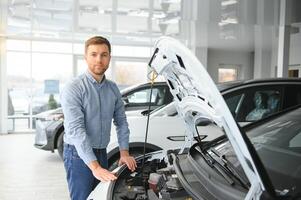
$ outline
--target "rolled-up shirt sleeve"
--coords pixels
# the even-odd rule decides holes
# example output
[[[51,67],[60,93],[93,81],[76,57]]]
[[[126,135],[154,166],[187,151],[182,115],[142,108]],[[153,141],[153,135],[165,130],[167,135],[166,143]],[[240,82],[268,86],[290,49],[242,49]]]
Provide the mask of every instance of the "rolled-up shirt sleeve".
[[[130,132],[128,126],[128,124],[125,112],[124,104],[121,97],[122,97],[119,90],[117,86],[115,84],[114,91],[115,89],[115,94],[117,94],[117,99],[115,105],[115,109],[113,118],[114,118],[113,122],[116,127],[117,136],[120,150],[128,150],[129,148],[129,136]]]
[[[92,148],[89,140],[86,133],[83,104],[82,101],[80,89],[75,86],[77,85],[68,84],[64,89],[61,94],[61,103],[64,115],[65,136],[68,140],[68,143],[74,145],[80,158],[88,165],[91,161],[97,160]]]

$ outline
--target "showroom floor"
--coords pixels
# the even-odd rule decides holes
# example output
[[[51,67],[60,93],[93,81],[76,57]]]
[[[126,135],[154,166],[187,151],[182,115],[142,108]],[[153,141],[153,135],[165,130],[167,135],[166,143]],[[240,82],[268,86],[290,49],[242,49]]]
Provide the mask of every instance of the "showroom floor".
[[[33,145],[34,141],[34,134],[30,133],[25,133],[23,134],[16,134],[0,135],[0,200],[7,200],[64,200],[69,199],[68,195],[67,184],[65,178],[65,173],[63,163],[57,153],[53,153],[36,149]]]

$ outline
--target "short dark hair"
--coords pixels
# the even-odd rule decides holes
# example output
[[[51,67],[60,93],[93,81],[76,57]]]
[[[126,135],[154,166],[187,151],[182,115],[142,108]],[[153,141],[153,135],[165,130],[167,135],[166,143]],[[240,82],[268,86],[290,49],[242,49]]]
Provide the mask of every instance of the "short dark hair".
[[[105,38],[101,36],[96,36],[89,38],[85,43],[85,53],[86,53],[89,46],[92,45],[104,44],[108,46],[109,52],[110,54],[111,52],[111,45],[109,41]]]

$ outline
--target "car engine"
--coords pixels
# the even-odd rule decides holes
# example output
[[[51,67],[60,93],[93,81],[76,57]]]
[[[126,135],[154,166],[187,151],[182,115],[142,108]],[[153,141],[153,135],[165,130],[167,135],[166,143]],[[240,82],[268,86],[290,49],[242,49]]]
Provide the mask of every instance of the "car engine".
[[[137,161],[137,168],[135,172],[130,172],[127,168],[120,174],[118,179],[115,184],[112,199],[117,200],[154,200],[158,199],[169,200],[174,200],[183,199],[187,200],[192,199],[187,193],[182,186],[172,165],[172,158],[170,156],[160,159],[148,159],[143,166],[143,159]]]

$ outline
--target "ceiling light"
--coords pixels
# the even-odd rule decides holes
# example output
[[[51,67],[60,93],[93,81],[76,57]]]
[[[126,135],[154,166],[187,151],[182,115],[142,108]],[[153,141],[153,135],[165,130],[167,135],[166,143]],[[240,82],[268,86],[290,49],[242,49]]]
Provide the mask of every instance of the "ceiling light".
[[[222,1],[221,4],[223,7],[226,6],[232,5],[237,3],[237,0],[225,0],[227,1]]]

